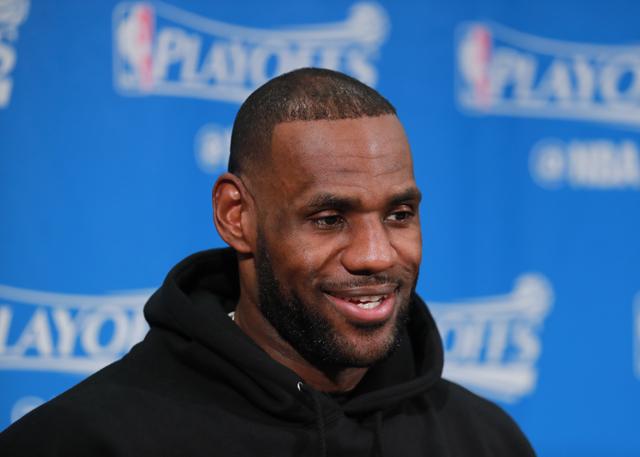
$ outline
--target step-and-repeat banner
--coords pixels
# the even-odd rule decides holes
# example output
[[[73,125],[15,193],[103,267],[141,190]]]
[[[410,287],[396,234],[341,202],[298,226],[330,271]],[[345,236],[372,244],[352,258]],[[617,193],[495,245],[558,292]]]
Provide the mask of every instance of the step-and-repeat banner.
[[[340,69],[379,89],[395,104],[410,138],[423,193],[424,262],[418,289],[436,315],[446,349],[446,376],[500,403],[519,422],[541,456],[640,456],[640,49],[640,3],[633,1],[434,1],[239,1],[169,0],[165,2],[0,0],[0,429],[121,355],[147,332],[140,308],[171,266],[191,252],[223,244],[211,224],[210,191],[216,175],[225,169],[232,122],[240,103],[255,88],[274,75],[305,65]]]

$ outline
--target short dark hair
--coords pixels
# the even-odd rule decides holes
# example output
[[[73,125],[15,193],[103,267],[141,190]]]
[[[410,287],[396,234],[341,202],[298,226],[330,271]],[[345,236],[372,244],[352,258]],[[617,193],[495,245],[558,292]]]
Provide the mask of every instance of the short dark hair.
[[[332,70],[316,68],[302,68],[281,75],[267,82],[252,93],[241,106],[236,116],[232,131],[228,171],[238,175],[246,172],[249,164],[262,161],[270,151],[272,134],[275,125],[284,122],[296,121],[352,119],[362,117],[372,117],[389,114],[395,115],[396,111],[392,104],[375,90],[347,75]]]

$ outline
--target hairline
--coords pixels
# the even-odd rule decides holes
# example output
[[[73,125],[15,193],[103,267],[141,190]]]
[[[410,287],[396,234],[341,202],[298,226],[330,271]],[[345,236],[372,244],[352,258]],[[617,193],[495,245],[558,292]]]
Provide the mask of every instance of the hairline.
[[[231,173],[240,177],[248,177],[254,173],[256,166],[263,167],[271,160],[273,148],[274,134],[278,126],[286,124],[293,124],[297,123],[304,124],[315,122],[331,122],[349,121],[370,118],[368,119],[390,116],[395,117],[400,122],[397,113],[381,113],[374,115],[365,115],[353,117],[335,118],[307,119],[301,119],[285,120],[274,123],[271,126],[270,131],[268,131],[268,150],[264,151],[264,154],[261,154],[262,158],[258,163],[254,162],[247,163],[239,170]]]

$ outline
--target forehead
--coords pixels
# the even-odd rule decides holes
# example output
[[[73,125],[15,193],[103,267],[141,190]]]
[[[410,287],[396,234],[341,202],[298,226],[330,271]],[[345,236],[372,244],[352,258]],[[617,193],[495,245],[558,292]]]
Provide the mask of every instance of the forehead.
[[[351,193],[356,192],[369,193],[373,188],[388,187],[405,187],[414,183],[412,161],[409,147],[404,130],[396,116],[391,115],[338,120],[297,121],[278,124],[274,128],[271,147],[271,169],[270,178],[273,184],[292,198],[305,192],[319,190],[328,191],[336,189]]]

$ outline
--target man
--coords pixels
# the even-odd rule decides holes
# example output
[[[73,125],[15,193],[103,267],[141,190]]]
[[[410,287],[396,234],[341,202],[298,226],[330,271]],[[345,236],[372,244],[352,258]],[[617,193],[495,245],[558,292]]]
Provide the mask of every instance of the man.
[[[416,186],[408,140],[391,104],[372,89],[343,74],[321,69],[302,69],[277,77],[254,92],[241,107],[234,124],[229,170],[217,180],[213,193],[215,226],[231,249],[197,253],[175,267],[144,309],[151,328],[144,341],[123,358],[17,422],[0,436],[0,454],[15,456],[63,455],[120,456],[530,456],[535,454],[514,422],[495,405],[441,378],[443,351],[438,331],[424,303],[414,293],[421,258],[420,193]]]

